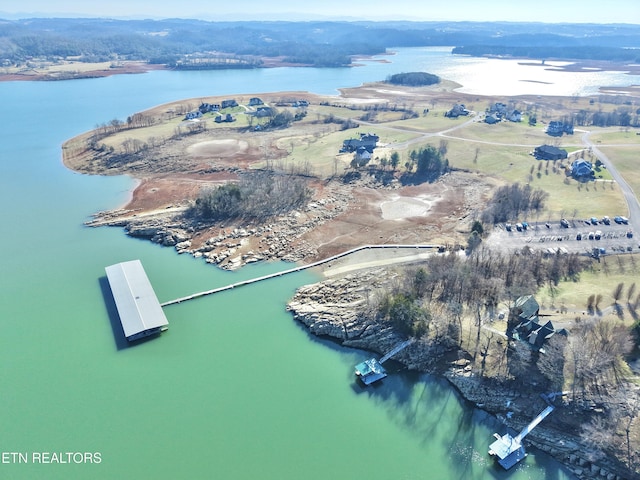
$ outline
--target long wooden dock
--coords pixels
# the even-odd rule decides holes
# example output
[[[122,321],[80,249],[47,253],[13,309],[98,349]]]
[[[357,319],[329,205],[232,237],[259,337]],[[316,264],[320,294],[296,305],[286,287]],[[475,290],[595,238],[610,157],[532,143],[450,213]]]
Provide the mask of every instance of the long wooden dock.
[[[363,250],[372,249],[437,249],[441,245],[434,245],[418,244],[414,245],[396,244],[387,244],[383,245],[364,245],[318,261],[267,275],[234,283],[223,287],[216,288],[186,296],[165,302],[160,305],[163,307],[179,303],[243,286],[301,271],[327,263]]]

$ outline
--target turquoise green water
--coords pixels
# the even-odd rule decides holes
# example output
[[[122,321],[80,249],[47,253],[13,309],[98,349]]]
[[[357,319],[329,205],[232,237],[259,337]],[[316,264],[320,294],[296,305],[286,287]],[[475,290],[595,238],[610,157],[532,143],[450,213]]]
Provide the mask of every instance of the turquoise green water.
[[[368,357],[365,352],[342,348],[309,335],[284,309],[296,287],[316,280],[312,273],[299,273],[165,308],[171,328],[159,338],[131,348],[119,348],[114,335],[112,303],[104,290],[104,266],[139,257],[161,302],[285,268],[282,264],[258,265],[230,274],[168,249],[126,237],[120,229],[88,229],[81,224],[94,211],[117,206],[125,200],[132,181],[125,178],[85,177],[67,171],[60,163],[60,143],[92,126],[172,99],[224,93],[303,89],[328,93],[338,87],[383,78],[395,69],[387,64],[372,64],[372,70],[274,70],[266,72],[196,72],[192,75],[164,73],[89,81],[0,84],[0,95],[5,113],[0,134],[0,359],[0,454],[0,479],[173,479],[177,478],[264,479],[496,479],[567,479],[556,462],[532,450],[525,462],[507,475],[488,460],[486,452],[497,426],[492,419],[462,403],[447,384],[426,376],[395,372],[379,386],[364,391],[354,384],[353,366]],[[33,463],[33,454],[77,452],[99,453],[100,463]]]

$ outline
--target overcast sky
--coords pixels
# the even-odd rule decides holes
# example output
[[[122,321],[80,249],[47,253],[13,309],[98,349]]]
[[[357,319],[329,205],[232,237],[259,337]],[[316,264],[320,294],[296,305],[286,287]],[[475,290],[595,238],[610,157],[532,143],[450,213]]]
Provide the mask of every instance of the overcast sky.
[[[206,20],[312,20],[322,18],[377,20],[456,21],[518,21],[588,23],[625,23],[640,24],[640,2],[636,0],[440,0],[274,0],[63,0],[19,0],[0,4],[0,17],[11,18],[21,18],[37,16],[90,16],[120,18],[198,18]]]

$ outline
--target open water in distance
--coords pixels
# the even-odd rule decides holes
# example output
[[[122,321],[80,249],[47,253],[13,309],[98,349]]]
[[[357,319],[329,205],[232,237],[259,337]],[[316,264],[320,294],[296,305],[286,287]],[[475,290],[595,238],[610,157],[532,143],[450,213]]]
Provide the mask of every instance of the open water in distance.
[[[505,474],[486,457],[492,432],[503,430],[491,418],[463,403],[447,384],[431,377],[397,372],[377,387],[363,390],[354,385],[353,366],[369,355],[313,338],[283,310],[296,287],[316,280],[312,273],[301,273],[165,308],[171,327],[162,337],[132,348],[118,349],[104,290],[104,266],[140,258],[161,302],[287,267],[282,264],[257,265],[230,274],[168,249],[126,237],[120,229],[92,229],[81,226],[91,213],[123,204],[132,186],[131,179],[78,176],[62,167],[59,148],[63,141],[108,120],[181,98],[300,89],[331,95],[339,88],[382,79],[393,73],[421,69],[449,77],[469,86],[493,65],[495,61],[451,57],[442,49],[406,49],[388,59],[394,63],[368,62],[355,69],[282,69],[202,72],[162,72],[91,80],[0,83],[0,98],[4,115],[0,135],[0,364],[1,479],[164,479],[187,478],[252,479],[517,479],[569,478],[554,460],[534,451],[515,471]],[[66,452],[99,453],[100,463],[76,462]],[[599,84],[630,84],[629,77],[600,75]],[[45,452],[62,454],[63,463],[34,463]],[[575,79],[587,74],[560,74],[556,84],[579,85]],[[545,84],[518,82],[509,88],[536,86],[543,95]]]

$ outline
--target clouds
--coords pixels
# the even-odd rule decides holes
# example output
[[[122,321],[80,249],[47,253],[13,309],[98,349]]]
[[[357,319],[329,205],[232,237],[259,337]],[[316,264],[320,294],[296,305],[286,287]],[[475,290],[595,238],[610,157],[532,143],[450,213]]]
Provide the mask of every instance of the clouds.
[[[82,16],[164,18],[171,17],[196,18],[211,20],[307,20],[326,18],[358,20],[473,21],[524,21],[586,23],[629,23],[640,24],[640,10],[633,0],[608,0],[605,5],[600,1],[563,2],[555,0],[520,1],[506,0],[457,0],[453,2],[426,2],[422,0],[349,0],[324,0],[320,2],[293,2],[289,0],[238,0],[234,2],[224,2],[208,0],[183,0],[178,2],[165,0],[100,0],[96,1],[76,0],[24,0],[0,7],[3,13],[26,16]]]

